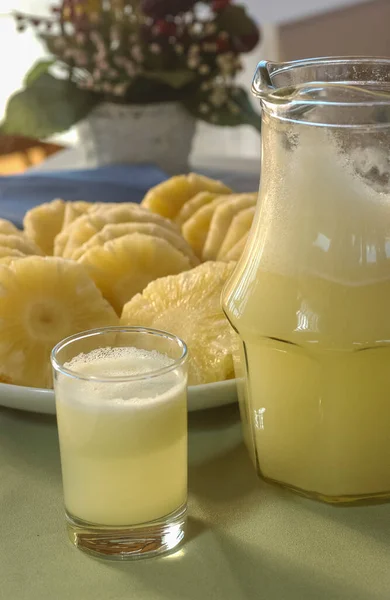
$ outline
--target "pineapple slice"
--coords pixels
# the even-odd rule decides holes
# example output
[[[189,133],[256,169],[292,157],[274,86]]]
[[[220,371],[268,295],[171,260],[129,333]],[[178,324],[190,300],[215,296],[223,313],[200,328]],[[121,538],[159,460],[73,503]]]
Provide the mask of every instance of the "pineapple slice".
[[[232,261],[238,261],[241,257],[246,245],[249,236],[249,232],[247,232],[227,253],[224,260],[227,262]]]
[[[198,174],[190,173],[191,174],[175,176],[150,189],[143,200],[142,205],[153,212],[168,218],[173,219],[177,216],[184,204],[200,192],[205,191],[220,195],[231,193],[231,190],[221,182]]]
[[[139,233],[132,233],[107,242],[102,246],[91,247],[78,261],[87,267],[91,276],[105,297],[112,305],[119,315],[125,303],[142,290],[153,280],[171,274],[175,274],[191,268],[190,260],[167,241],[157,237]]]
[[[16,260],[20,260],[21,258],[25,258],[26,255],[23,255],[21,252],[20,255],[15,255],[1,256],[0,259],[0,265],[4,265],[8,266],[13,262]]]
[[[65,201],[58,199],[48,203],[42,204],[33,208],[27,212],[24,218],[24,228],[26,236],[34,241],[44,254],[53,255],[53,247],[54,239],[61,230],[63,225],[65,206]]]
[[[138,294],[124,306],[120,323],[125,326],[136,325],[165,330],[175,334],[184,340],[188,346],[190,359],[189,366],[189,384],[194,385],[218,381],[235,377],[232,356],[236,349],[236,339],[228,321],[222,310],[220,299],[223,286],[234,270],[235,263],[213,262],[215,263],[205,263],[191,270],[178,275],[161,278],[149,284],[142,294]]]
[[[35,254],[40,255],[43,253],[38,246],[31,240],[23,236],[8,234],[0,234],[0,246],[18,250],[22,253],[27,254]]]
[[[180,227],[198,210],[202,207],[212,202],[218,195],[214,193],[208,192],[201,192],[197,194],[183,205],[175,219],[175,221]]]
[[[72,223],[81,215],[86,214],[93,205],[92,203],[83,201],[68,201],[65,206],[64,217],[63,221],[62,230],[69,226]]]
[[[213,215],[217,207],[227,201],[230,196],[228,195],[223,195],[217,197],[209,203],[199,208],[182,226],[182,233],[184,238],[192,248],[196,255],[200,258],[202,257],[203,248],[206,240]]]
[[[123,205],[116,205],[109,207],[102,207],[99,209],[93,209],[86,214],[80,217],[66,229],[58,235],[55,241],[55,255],[61,255],[66,258],[70,258],[76,249],[80,247],[84,244],[94,235],[103,229],[106,224],[110,224],[132,222],[150,222],[155,223],[175,232],[179,231],[177,227],[168,220],[141,207],[137,204],[129,204]]]
[[[0,379],[14,384],[48,388],[52,387],[52,378],[50,360],[50,352],[54,345],[67,336],[91,328],[118,324],[118,320],[113,309],[102,296],[82,265],[54,257],[29,256],[15,261],[9,266],[0,266]]]
[[[78,260],[82,256],[91,248],[97,246],[102,246],[108,241],[133,233],[141,233],[154,236],[168,241],[174,247],[189,258],[191,266],[197,266],[200,262],[189,245],[184,239],[181,234],[173,232],[166,228],[154,223],[138,222],[132,222],[130,223],[109,224],[104,226],[102,230],[91,238],[84,244],[73,252],[71,256],[72,260]]]
[[[0,259],[12,257],[19,258],[17,257],[22,257],[26,256],[26,254],[19,250],[15,248],[7,246],[0,245]]]
[[[256,209],[255,205],[243,210],[233,217],[232,221],[218,254],[217,260],[224,260],[224,258],[229,251],[251,228]]]
[[[211,220],[209,229],[202,253],[202,261],[216,260],[220,249],[234,217],[242,210],[255,205],[257,198],[257,194],[239,194],[230,196],[226,202],[216,208]]]
[[[8,220],[0,218],[0,233],[3,234],[19,235],[23,236],[23,232],[16,227],[13,223]]]

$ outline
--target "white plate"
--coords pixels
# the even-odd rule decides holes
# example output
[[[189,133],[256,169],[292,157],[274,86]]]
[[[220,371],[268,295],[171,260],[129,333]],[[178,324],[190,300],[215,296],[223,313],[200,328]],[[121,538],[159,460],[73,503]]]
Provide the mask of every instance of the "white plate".
[[[33,412],[49,414],[55,414],[55,403],[53,390],[27,387],[0,383],[0,405],[12,408]],[[189,387],[188,394],[188,407],[189,411],[196,411],[231,404],[237,401],[237,392],[235,380],[219,382]]]

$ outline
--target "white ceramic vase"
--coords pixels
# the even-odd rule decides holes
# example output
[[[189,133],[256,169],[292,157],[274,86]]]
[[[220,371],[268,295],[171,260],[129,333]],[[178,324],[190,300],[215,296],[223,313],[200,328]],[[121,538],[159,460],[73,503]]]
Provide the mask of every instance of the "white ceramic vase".
[[[77,125],[77,131],[79,142],[82,146],[88,163],[98,166],[119,163],[137,164],[144,163],[156,165],[168,173],[173,174],[188,171],[188,162],[196,127],[196,120],[178,103],[171,102],[158,104],[140,105],[124,105],[112,103],[104,103],[96,107],[87,118]]]

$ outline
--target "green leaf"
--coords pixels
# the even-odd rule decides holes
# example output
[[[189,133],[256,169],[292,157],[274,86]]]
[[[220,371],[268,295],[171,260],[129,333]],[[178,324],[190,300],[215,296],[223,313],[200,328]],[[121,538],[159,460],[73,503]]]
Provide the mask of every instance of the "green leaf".
[[[55,60],[43,60],[41,61],[37,61],[34,65],[26,75],[23,83],[24,87],[28,87],[34,83],[34,81],[38,79],[43,73],[47,73],[49,69],[55,62]]]
[[[245,90],[241,88],[232,88],[228,102],[221,107],[217,108],[210,107],[207,96],[200,93],[191,95],[182,102],[190,113],[199,119],[215,125],[233,127],[243,125],[249,125],[254,127],[257,131],[261,131],[261,115],[255,111]],[[200,110],[206,106],[208,107],[208,113]]]
[[[72,81],[57,79],[47,73],[43,73],[34,80],[29,87],[13,95],[8,102],[5,118],[0,129],[1,134],[17,134],[40,139],[48,137],[56,133],[66,131],[78,121],[86,116],[100,99],[99,95],[79,89]]]
[[[175,89],[179,89],[186,86],[190,83],[196,78],[196,74],[192,71],[181,69],[183,70],[167,71],[146,71],[142,73],[142,76],[146,78],[158,81],[162,83],[166,84]]]
[[[257,31],[257,26],[256,24],[247,13],[243,6],[232,4],[230,4],[218,15],[217,20],[218,24],[221,30],[227,31],[230,35],[237,36],[243,36],[252,34],[255,31]]]

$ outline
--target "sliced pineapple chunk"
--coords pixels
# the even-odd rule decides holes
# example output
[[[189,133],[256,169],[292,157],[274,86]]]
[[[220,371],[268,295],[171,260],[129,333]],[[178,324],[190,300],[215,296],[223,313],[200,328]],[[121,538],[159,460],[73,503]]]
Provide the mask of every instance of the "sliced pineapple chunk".
[[[234,270],[235,263],[213,262],[215,263],[205,263],[189,271],[176,275],[162,278],[149,284],[143,292],[137,295],[124,306],[120,323],[125,326],[136,325],[165,330],[175,334],[184,340],[188,346],[190,359],[189,366],[189,384],[194,385],[218,381],[234,377],[232,354],[235,350],[236,340],[232,330],[222,310],[220,298],[223,286]]]
[[[201,192],[197,194],[183,205],[175,219],[175,221],[180,227],[198,210],[202,207],[212,202],[218,195],[214,193],[208,192]]]
[[[238,261],[241,257],[246,245],[249,236],[249,232],[248,232],[228,251],[226,255],[224,260],[228,262],[231,261]]]
[[[112,305],[119,315],[124,305],[136,294],[140,292],[153,280],[171,274],[175,274],[191,268],[190,259],[164,239],[140,233],[132,233],[107,242],[102,246],[91,247],[78,261],[86,266],[91,276],[105,297]]]
[[[221,182],[195,173],[191,173],[188,175],[180,175],[171,178],[150,189],[141,203],[153,212],[168,218],[173,219],[178,215],[184,204],[200,192],[205,191],[220,195],[231,193],[231,190]]]
[[[42,253],[41,249],[31,240],[23,236],[8,234],[0,234],[0,246],[18,250],[25,254],[34,254],[41,255]]]
[[[178,228],[170,221],[141,207],[137,204],[129,203],[125,205],[116,204],[110,207],[105,206],[99,209],[93,209],[86,214],[78,218],[66,229],[56,237],[54,250],[56,255],[60,255],[66,258],[70,258],[76,249],[80,248],[84,244],[93,236],[103,229],[104,225],[111,224],[133,222],[148,222],[155,223],[172,231],[179,232]]]
[[[220,249],[234,217],[237,214],[243,209],[256,205],[257,194],[238,194],[230,196],[226,202],[216,208],[211,220],[209,229],[202,253],[202,261],[216,260]]]
[[[234,246],[250,229],[255,215],[256,208],[255,206],[251,206],[243,210],[233,217],[232,221],[227,233],[218,253],[217,260],[224,260],[226,255]]]
[[[65,208],[65,201],[58,199],[51,202],[42,204],[33,208],[27,212],[24,218],[24,227],[25,233],[41,250],[44,254],[53,255],[53,245],[55,236],[62,230]]]
[[[192,248],[196,255],[201,259],[205,241],[206,241],[210,225],[213,215],[217,207],[227,201],[230,196],[228,195],[223,195],[217,197],[209,203],[199,208],[182,226],[182,232],[183,236]]]
[[[181,234],[175,232],[154,223],[146,222],[132,222],[128,223],[109,224],[104,226],[102,230],[91,238],[84,244],[73,252],[71,256],[72,260],[78,260],[82,256],[91,248],[97,246],[102,246],[108,241],[133,233],[141,233],[154,236],[168,241],[174,247],[189,258],[191,266],[195,266],[199,264],[199,260],[194,253],[192,249],[184,239]]]
[[[0,218],[0,233],[2,234],[23,235],[23,232],[16,227],[11,221],[4,219]]]
[[[52,387],[52,378],[50,360],[50,352],[54,345],[67,336],[91,328],[118,324],[117,316],[91,279],[83,266],[73,262],[51,257],[30,256],[13,262],[8,266],[0,266],[0,379],[14,384],[48,388]]]
[[[93,205],[92,203],[84,201],[67,201],[65,207],[64,216],[62,228],[63,230],[67,227],[72,223],[80,216],[87,213]]]
[[[0,245],[0,257],[1,259],[11,257],[22,257],[26,256],[26,254],[19,250],[13,247]]]
[[[13,262],[16,260],[19,260],[26,257],[27,256],[20,253],[19,254],[21,255],[14,255],[16,254],[0,256],[0,265],[3,265],[8,266]]]

